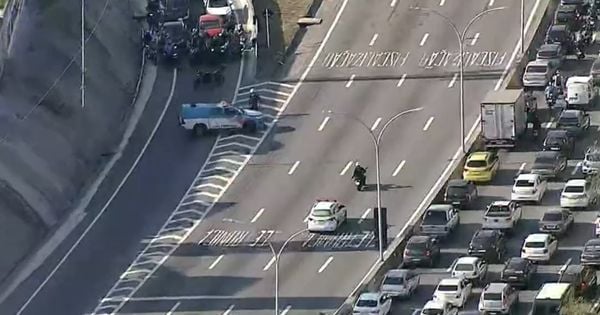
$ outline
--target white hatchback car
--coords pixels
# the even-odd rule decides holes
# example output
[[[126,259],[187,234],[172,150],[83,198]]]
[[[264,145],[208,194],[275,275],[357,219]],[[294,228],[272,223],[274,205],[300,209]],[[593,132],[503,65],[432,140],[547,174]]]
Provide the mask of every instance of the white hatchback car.
[[[420,315],[429,315],[433,314],[440,315],[455,315],[458,313],[458,309],[447,303],[437,300],[429,300],[424,306],[419,314]]]
[[[521,254],[521,258],[527,259],[533,261],[548,262],[557,250],[558,246],[558,239],[554,236],[550,234],[542,233],[535,233],[529,235],[525,240],[523,244]]]
[[[598,192],[592,186],[592,182],[588,181],[584,179],[574,179],[568,181],[565,185],[561,194],[560,201],[560,206],[564,208],[586,208],[593,204],[597,203],[598,197]]]
[[[312,207],[309,215],[307,218],[307,228],[309,232],[334,232],[342,224],[346,221],[347,213],[344,205],[335,200],[317,200]]]
[[[482,225],[483,229],[511,230],[517,225],[522,215],[522,210],[520,205],[514,201],[495,201],[487,207],[487,209],[484,214],[484,221]]]
[[[433,299],[448,303],[456,307],[463,307],[467,301],[472,291],[472,285],[467,279],[455,278],[449,278],[445,279],[442,279],[437,286],[435,291],[433,294]]]
[[[472,281],[480,283],[485,279],[487,272],[488,266],[481,258],[477,257],[471,257],[467,256],[458,258],[452,269],[451,275],[455,278],[463,278]]]
[[[539,203],[542,199],[546,190],[547,181],[542,178],[539,174],[521,174],[516,178],[512,189],[511,196],[511,200],[516,201],[531,201]]]
[[[232,5],[231,0],[204,0],[205,5],[206,9],[206,13],[210,15],[223,16],[228,16],[231,14],[232,10]]]
[[[378,292],[370,292],[366,293],[362,293],[355,304],[353,310],[353,315],[362,315],[366,314],[371,315],[385,315],[389,314],[391,307],[392,302],[390,298],[386,295],[382,293]]]

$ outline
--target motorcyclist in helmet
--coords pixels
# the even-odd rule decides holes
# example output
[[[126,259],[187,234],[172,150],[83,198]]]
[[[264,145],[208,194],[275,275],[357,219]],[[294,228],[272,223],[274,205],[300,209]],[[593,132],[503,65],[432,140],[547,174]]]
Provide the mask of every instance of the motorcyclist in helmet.
[[[251,88],[250,91],[249,97],[249,101],[250,109],[253,110],[259,110],[259,103],[261,99],[259,95],[257,94],[253,88]]]
[[[356,162],[352,177],[354,180],[358,180],[359,181],[361,186],[363,186],[365,185],[366,177],[366,168],[362,167],[358,162]]]

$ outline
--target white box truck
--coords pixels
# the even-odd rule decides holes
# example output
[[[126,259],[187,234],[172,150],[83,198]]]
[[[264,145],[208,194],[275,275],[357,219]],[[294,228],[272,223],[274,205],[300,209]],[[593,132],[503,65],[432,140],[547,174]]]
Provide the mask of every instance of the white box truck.
[[[527,119],[524,90],[520,89],[504,89],[496,91],[490,91],[486,96],[480,107],[481,113],[481,125],[484,142],[487,148],[511,148],[515,147],[517,139],[522,135],[527,126]]]

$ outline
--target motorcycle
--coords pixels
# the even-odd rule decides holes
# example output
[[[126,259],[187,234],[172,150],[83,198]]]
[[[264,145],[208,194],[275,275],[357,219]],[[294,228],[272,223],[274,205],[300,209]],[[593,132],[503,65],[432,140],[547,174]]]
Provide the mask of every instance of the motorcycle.
[[[548,87],[547,89],[546,87],[545,96],[546,102],[549,108],[552,109],[555,104],[556,100],[556,97],[555,92],[552,88]]]
[[[360,176],[353,176],[354,183],[357,190],[357,191],[361,191],[365,188],[366,184],[366,167],[365,169],[365,174],[363,174]]]

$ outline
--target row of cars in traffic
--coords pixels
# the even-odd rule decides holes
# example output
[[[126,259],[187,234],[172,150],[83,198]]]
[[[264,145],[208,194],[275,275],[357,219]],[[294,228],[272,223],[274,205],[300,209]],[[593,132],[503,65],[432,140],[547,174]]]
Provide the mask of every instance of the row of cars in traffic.
[[[590,127],[590,116],[584,111],[594,106],[596,96],[592,78],[571,80],[562,96],[565,105],[555,122],[556,128],[549,129],[529,171],[521,170],[516,174],[508,200],[495,200],[487,205],[483,213],[481,228],[474,233],[468,245],[467,255],[457,258],[449,269],[449,276],[440,280],[431,298],[418,312],[422,315],[455,315],[467,302],[475,287],[482,287],[477,310],[485,314],[512,314],[518,306],[520,289],[534,290],[532,279],[540,263],[548,263],[557,251],[559,241],[574,224],[574,209],[588,209],[596,205],[600,197],[600,146],[593,145],[586,150],[584,160],[567,180],[560,194],[560,204],[545,211],[538,223],[538,231],[525,237],[518,257],[507,257],[507,242],[522,220],[525,203],[540,203],[547,191],[549,182],[563,178],[569,160],[574,157],[575,143]],[[378,292],[362,293],[355,303],[353,314],[388,314],[392,307],[392,297],[407,298],[419,289],[421,274],[412,267],[434,268],[440,261],[444,239],[451,238],[460,225],[460,210],[472,207],[479,196],[478,184],[493,181],[500,167],[500,156],[494,149],[471,153],[466,160],[461,178],[448,181],[443,195],[445,203],[433,204],[425,211],[416,233],[409,238],[404,249],[402,263],[397,269],[389,270],[384,277]],[[562,0],[553,24],[548,31],[546,43],[538,50],[537,60],[528,64],[523,79],[525,87],[546,87],[566,56],[574,50],[573,29],[582,30],[586,23],[595,24],[595,1],[575,0]],[[595,267],[600,266],[600,239],[592,239],[585,244],[581,256],[581,265],[567,265],[561,268],[559,282],[544,283],[535,296],[530,314],[537,315],[563,314],[562,307],[572,297],[589,297],[594,291],[598,282]],[[523,90],[502,95],[512,100],[503,103],[491,99],[482,103],[482,134],[487,144],[503,147],[514,147],[531,121],[527,117],[531,110],[526,104]],[[499,279],[489,280],[488,270],[490,264],[501,264]],[[508,107],[511,115],[501,114]],[[510,124],[503,123],[502,119],[510,119]],[[510,130],[502,131],[503,126],[510,126]],[[600,236],[600,226],[595,235]]]

